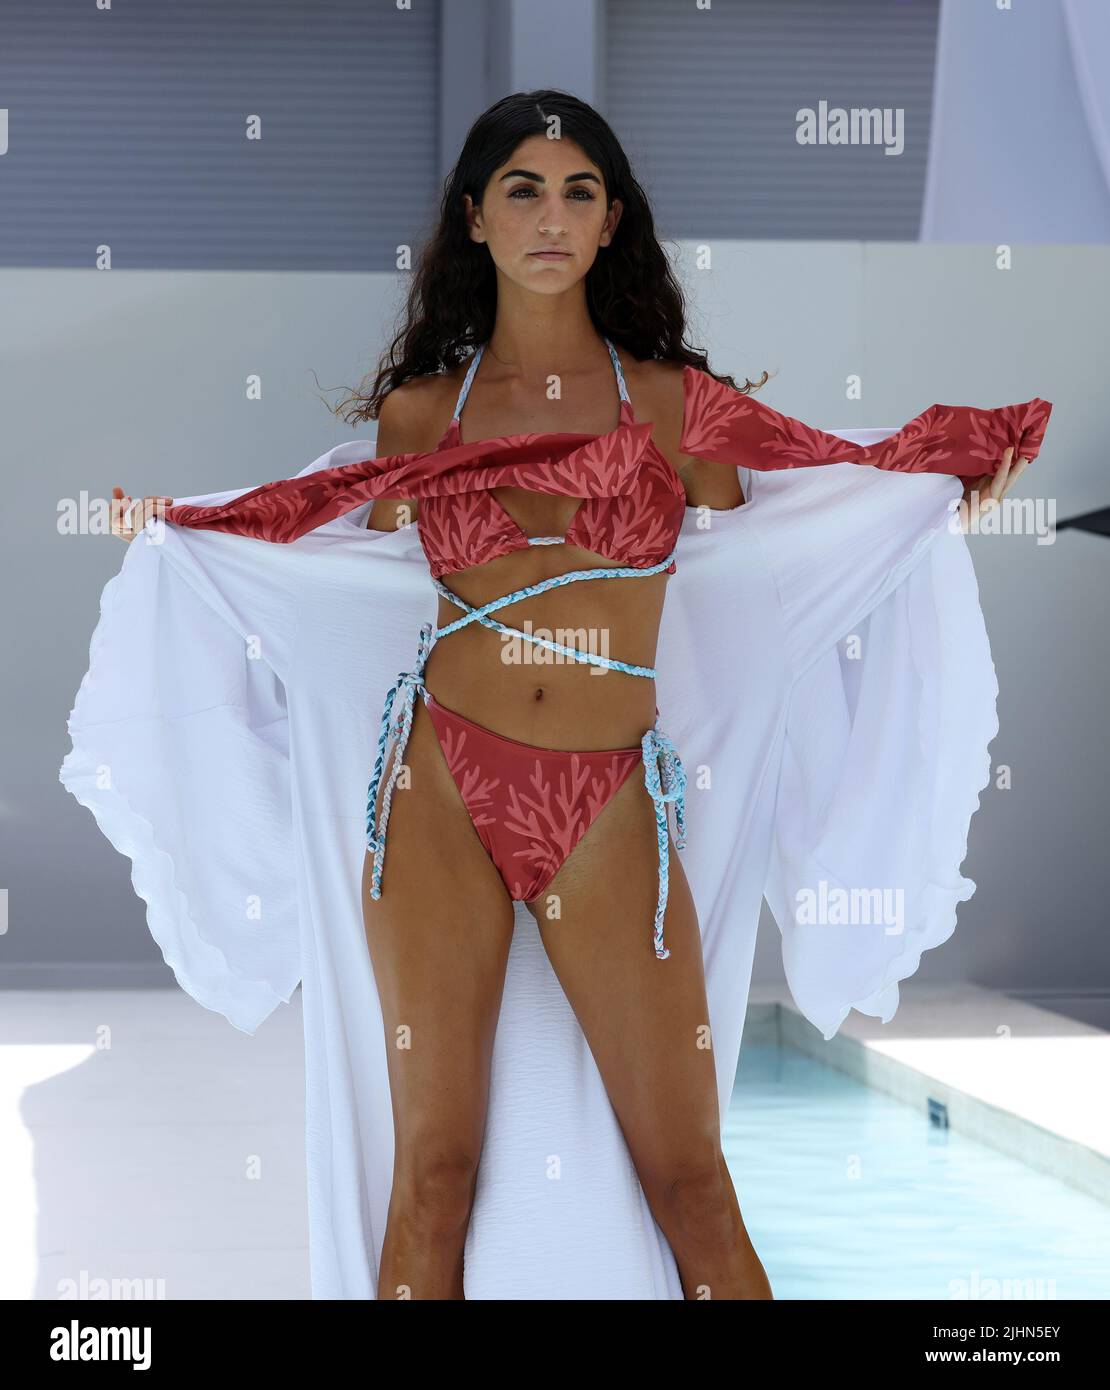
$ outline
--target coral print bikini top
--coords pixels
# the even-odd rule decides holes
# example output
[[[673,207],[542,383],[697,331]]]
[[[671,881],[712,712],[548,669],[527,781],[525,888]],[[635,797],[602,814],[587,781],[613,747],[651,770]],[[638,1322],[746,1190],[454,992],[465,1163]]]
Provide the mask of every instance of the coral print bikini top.
[[[436,450],[371,458],[264,484],[218,506],[179,504],[166,508],[165,519],[176,525],[231,532],[279,543],[288,543],[376,497],[419,499],[418,532],[434,578],[536,544],[573,543],[627,567],[651,569],[673,553],[687,501],[681,479],[651,439],[652,423],[635,420],[616,350],[607,338],[620,392],[620,422],[614,430],[598,436],[575,433],[519,434],[461,444],[459,417],[483,349],[470,363],[451,422]],[[1036,458],[1053,405],[1041,398],[996,408],[932,405],[884,441],[864,447],[805,424],[687,364],[683,369],[684,412],[679,448],[683,454],[746,469],[775,470],[848,462],[899,472],[933,472],[969,479],[996,472],[1008,447],[1014,446],[1014,457]],[[584,499],[563,537],[528,537],[491,493],[504,484]]]
[[[497,445],[542,446],[546,457],[514,467],[513,485],[544,493],[574,496],[584,499],[564,536],[528,537],[488,488],[457,494],[435,491],[421,500],[417,527],[433,576],[438,577],[532,545],[569,543],[628,566],[649,567],[672,555],[687,507],[685,489],[675,470],[651,439],[651,426],[636,422],[616,348],[605,338],[615,372],[620,400],[620,419],[617,428],[596,438],[567,435],[515,435],[494,441]],[[436,452],[460,447],[460,416],[485,346],[475,353],[462,385],[451,421]],[[569,451],[558,444],[551,452],[554,440],[570,441]],[[673,561],[666,572],[676,571]]]

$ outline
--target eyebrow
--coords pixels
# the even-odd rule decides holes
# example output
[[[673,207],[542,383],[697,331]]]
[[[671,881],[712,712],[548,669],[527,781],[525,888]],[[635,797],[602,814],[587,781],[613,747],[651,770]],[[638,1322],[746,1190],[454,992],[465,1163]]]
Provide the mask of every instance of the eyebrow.
[[[539,183],[546,183],[545,178],[540,174],[524,169],[514,169],[509,171],[498,180],[500,182],[515,176],[521,176]],[[600,185],[600,179],[590,171],[584,171],[565,176],[563,183],[584,180],[590,180]]]

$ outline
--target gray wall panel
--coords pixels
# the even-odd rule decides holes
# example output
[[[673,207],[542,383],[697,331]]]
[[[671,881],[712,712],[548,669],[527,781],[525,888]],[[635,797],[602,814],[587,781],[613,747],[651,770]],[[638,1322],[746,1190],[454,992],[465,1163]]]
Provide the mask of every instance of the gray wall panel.
[[[113,268],[391,270],[397,244],[416,241],[438,200],[439,3],[425,0],[404,11],[391,0],[218,0],[157,0],[105,10],[71,0],[5,0],[0,10],[0,104],[9,108],[9,150],[0,160],[0,265],[91,267],[99,245],[110,246]],[[261,116],[261,140],[246,138],[247,119]]]
[[[659,228],[666,237],[917,239],[929,138],[938,0],[716,0],[708,10],[671,0],[607,0],[605,48],[605,109],[653,203]],[[822,100],[831,108],[903,108],[905,147],[897,157],[874,145],[799,145],[795,138],[797,111],[817,107]]]

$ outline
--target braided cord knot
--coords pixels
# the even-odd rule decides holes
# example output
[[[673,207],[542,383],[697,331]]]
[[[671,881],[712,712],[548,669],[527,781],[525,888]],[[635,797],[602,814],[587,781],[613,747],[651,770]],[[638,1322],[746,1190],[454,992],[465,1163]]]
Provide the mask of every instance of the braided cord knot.
[[[686,843],[685,803],[686,773],[674,743],[656,724],[644,734],[641,743],[644,767],[645,784],[655,806],[659,863],[659,888],[654,923],[653,939],[657,958],[666,959],[670,953],[663,940],[663,922],[668,898],[669,880],[669,831],[666,804],[674,802],[677,828],[676,847],[683,850]]]
[[[379,732],[377,755],[368,789],[366,820],[368,852],[374,856],[371,891],[371,899],[378,900],[381,896],[381,880],[384,867],[386,835],[394,788],[403,765],[403,757],[412,724],[416,692],[427,698],[423,675],[431,645],[433,623],[422,624],[416,663],[412,671],[402,672],[386,694]],[[387,742],[391,736],[395,739],[390,776],[386,784],[378,824],[373,824],[378,789],[384,767]]]

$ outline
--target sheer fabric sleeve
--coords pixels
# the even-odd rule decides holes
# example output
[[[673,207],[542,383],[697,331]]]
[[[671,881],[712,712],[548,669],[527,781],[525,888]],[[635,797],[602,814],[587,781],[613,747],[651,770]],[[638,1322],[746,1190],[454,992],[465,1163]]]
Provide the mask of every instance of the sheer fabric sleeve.
[[[67,724],[72,746],[60,769],[60,782],[88,809],[111,844],[131,860],[132,885],[146,904],[147,925],[181,986],[201,1004],[226,1016],[233,1025],[249,1034],[281,1002],[289,1000],[300,979],[296,869],[292,827],[286,671],[295,621],[296,587],[289,550],[260,541],[153,524],[128,545],[121,569],[105,586],[84,676]],[[193,499],[198,505],[238,494],[232,491]]]
[[[954,476],[892,473],[846,462],[819,468],[750,475],[751,527],[777,591],[791,680],[765,896],[781,930],[784,971],[796,1004],[828,1040],[853,1008],[889,1022],[898,1007],[900,981],[917,972],[923,952],[942,944],[955,929],[957,907],[977,886],[961,872],[972,818],[990,775],[989,745],[997,731],[997,682],[970,553],[952,512],[963,488]],[[872,445],[891,431],[859,431],[855,442]]]

